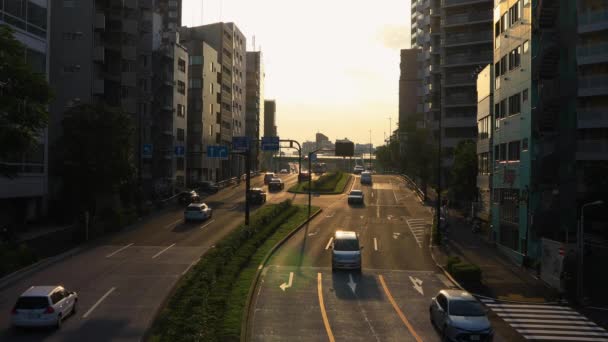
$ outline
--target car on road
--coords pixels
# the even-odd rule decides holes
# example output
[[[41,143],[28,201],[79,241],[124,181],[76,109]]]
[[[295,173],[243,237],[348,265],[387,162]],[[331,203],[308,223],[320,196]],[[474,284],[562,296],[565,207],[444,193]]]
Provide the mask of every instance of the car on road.
[[[356,165],[353,170],[353,173],[356,174],[360,174],[366,169],[361,165]]]
[[[57,328],[61,327],[62,321],[72,314],[76,313],[77,309],[78,296],[76,292],[68,291],[63,286],[32,286],[21,294],[13,308],[11,314],[11,324],[16,327],[33,327],[52,326]]]
[[[311,176],[309,172],[307,171],[301,171],[299,175],[298,176],[298,182],[300,182],[309,181],[311,178]]]
[[[282,174],[289,174],[289,171],[286,169],[281,169],[280,172]]]
[[[264,184],[267,185],[270,181],[271,179],[276,178],[276,177],[275,173],[271,172],[266,172],[264,176]]]
[[[247,194],[249,202],[253,204],[260,204],[260,205],[266,202],[267,193],[261,188],[251,188],[248,192]]]
[[[493,340],[494,335],[494,331],[487,316],[487,311],[479,301],[474,296],[467,292],[462,290],[441,290],[436,296],[432,298],[429,310],[431,323],[436,327],[442,335],[443,341],[472,341],[489,342]]]
[[[371,172],[367,171],[365,171],[361,173],[361,176],[360,183],[363,184],[371,185],[372,183],[372,176]]]
[[[268,186],[269,191],[280,191],[284,189],[284,182],[279,178],[274,178],[269,181]]]
[[[217,183],[210,181],[203,181],[199,183],[199,191],[207,193],[211,193],[213,194],[218,192],[220,188],[217,184]]]
[[[200,202],[200,198],[199,194],[195,191],[193,190],[189,190],[191,191],[184,191],[179,195],[179,199],[180,203],[185,204],[197,203]]]
[[[348,196],[348,204],[364,204],[364,194],[362,190],[351,190]]]
[[[184,218],[185,222],[198,220],[199,221],[206,220],[212,218],[212,214],[213,210],[205,203],[192,203],[184,210]]]
[[[332,242],[332,271],[339,269],[352,269],[360,271],[361,269],[361,252],[362,246],[360,246],[357,234],[353,231],[345,231],[339,230],[335,232]]]

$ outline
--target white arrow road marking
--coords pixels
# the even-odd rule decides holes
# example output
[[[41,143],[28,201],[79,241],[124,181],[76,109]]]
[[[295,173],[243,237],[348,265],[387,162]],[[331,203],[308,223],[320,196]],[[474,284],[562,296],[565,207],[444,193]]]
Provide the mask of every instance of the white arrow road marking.
[[[372,199],[374,197],[374,193],[372,190],[371,195]]]
[[[377,240],[374,236],[374,250],[377,251],[377,249],[378,251]]]
[[[364,216],[360,216],[360,219],[364,219]]]
[[[332,214],[327,214],[326,217],[329,218],[333,217],[334,215],[334,213],[330,213]]]
[[[354,295],[355,293],[357,284],[355,283],[353,279],[352,274],[349,274],[349,282],[347,284],[350,288],[353,293]]]
[[[112,287],[109,291],[104,294],[91,308],[81,317],[83,318],[87,318],[96,307],[108,296],[115,290],[115,287]]]
[[[309,236],[313,236],[318,234],[318,230],[317,232],[312,232],[307,235]]]
[[[290,271],[288,283],[284,283],[280,285],[280,288],[284,291],[292,286],[294,273]]]
[[[110,254],[107,255],[106,258],[109,258],[125,249],[133,245],[133,243],[129,243],[131,244],[126,245]]]
[[[387,218],[388,220],[392,220],[393,216],[394,215],[388,215]]]
[[[400,235],[400,233],[396,232],[393,233],[393,238],[395,239],[399,239],[398,238]]]
[[[418,291],[421,295],[424,295],[424,293],[422,285],[423,281],[417,278],[415,278],[411,276],[409,276],[410,281],[414,284],[413,285],[414,289]]]
[[[328,250],[333,240],[333,237],[331,237],[328,243],[325,248],[325,250]]]
[[[152,258],[156,258],[157,257],[175,245],[175,243],[173,243],[173,244],[162,250],[152,257]]]

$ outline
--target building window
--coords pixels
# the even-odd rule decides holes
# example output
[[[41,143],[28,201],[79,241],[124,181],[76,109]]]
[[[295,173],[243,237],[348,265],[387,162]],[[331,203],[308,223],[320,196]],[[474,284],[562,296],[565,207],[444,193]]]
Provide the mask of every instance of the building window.
[[[523,0],[523,6],[525,6],[529,5],[529,0]]]
[[[179,171],[183,171],[184,169],[184,158],[182,157],[177,157],[176,160],[176,170]],[[183,176],[182,178],[182,184],[183,182]]]
[[[509,25],[508,18],[508,14],[509,13],[505,12],[502,17],[501,20],[501,32],[504,32],[508,29]]]
[[[519,161],[520,159],[520,141],[512,141],[514,142],[509,142],[508,147],[508,161]]]
[[[495,23],[495,29],[494,27],[495,33],[495,37],[498,37],[499,36],[501,32],[500,30],[501,26],[500,24],[500,20]]]
[[[500,160],[500,152],[499,154],[500,147],[499,145],[495,145],[494,148],[494,152],[495,160],[497,163],[500,162],[501,158]]]
[[[529,42],[527,39],[523,44],[523,53],[527,53],[529,50]]]
[[[522,142],[522,151],[527,151],[528,149],[528,138],[524,138]]]
[[[478,174],[485,175],[490,174],[489,157],[489,153],[487,152],[483,152],[485,153],[480,153],[478,156]]]
[[[178,104],[177,107],[177,115],[180,117],[185,117],[185,106],[181,104]]]
[[[178,64],[178,70],[182,72],[185,72],[186,70],[186,65],[185,60],[184,60],[180,58],[179,57]]]
[[[518,223],[519,219],[519,189],[501,189],[500,194],[500,208],[501,206],[500,215],[500,220],[513,223]]]
[[[181,81],[178,80],[177,83],[177,91],[182,94],[185,94],[185,83]]]
[[[509,97],[509,115],[512,115],[519,114],[521,110],[520,95],[519,93]]]
[[[507,99],[503,99],[500,103],[500,118],[505,118],[507,115]]]
[[[214,83],[210,83],[210,94],[214,94]]]
[[[510,19],[510,23],[511,27],[513,25],[519,20],[520,16],[520,1],[518,1],[509,9]]]
[[[501,145],[500,143],[500,147],[499,154],[500,154],[499,159],[502,161],[506,161],[507,159],[507,145],[506,143],[502,143]]]
[[[185,139],[185,133],[184,129],[180,128],[177,128],[177,141],[184,141]]]
[[[500,61],[500,75],[504,75],[506,73],[507,69],[507,56],[503,56]]]
[[[485,117],[478,121],[478,139],[480,139],[480,140],[489,138],[490,132],[490,119],[489,117]]]
[[[517,47],[516,49],[512,50],[509,54],[509,61],[508,59],[509,65],[509,70],[511,70],[520,66],[521,60],[521,47]]]
[[[524,89],[526,90],[523,90],[522,95],[522,100],[524,103],[528,101],[528,89]]]
[[[202,56],[189,56],[189,65],[202,65],[203,59],[202,61]]]
[[[189,88],[201,88],[201,86],[202,82],[200,78],[191,78],[187,81],[189,81]]]

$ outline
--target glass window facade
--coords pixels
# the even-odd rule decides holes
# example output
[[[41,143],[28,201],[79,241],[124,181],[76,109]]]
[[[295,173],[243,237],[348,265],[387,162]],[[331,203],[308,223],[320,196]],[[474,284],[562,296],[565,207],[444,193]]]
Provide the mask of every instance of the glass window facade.
[[[0,20],[12,26],[42,38],[46,38],[47,20],[47,8],[38,5],[27,0],[0,0]]]

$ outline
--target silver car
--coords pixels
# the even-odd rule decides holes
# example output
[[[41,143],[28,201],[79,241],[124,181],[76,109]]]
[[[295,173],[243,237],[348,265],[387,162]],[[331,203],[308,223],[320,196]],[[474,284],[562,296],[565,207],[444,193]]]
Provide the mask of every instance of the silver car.
[[[441,332],[443,341],[451,341],[455,342],[468,341],[472,341],[489,342],[493,340],[494,332],[487,317],[487,311],[478,300],[468,292],[461,290],[441,290],[432,300],[430,306],[430,320],[438,329]]]
[[[361,269],[361,247],[356,233],[352,231],[339,231],[341,230],[335,232],[332,244],[332,271],[338,269],[352,269],[360,271]]]

